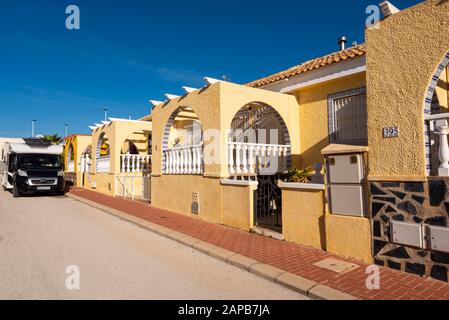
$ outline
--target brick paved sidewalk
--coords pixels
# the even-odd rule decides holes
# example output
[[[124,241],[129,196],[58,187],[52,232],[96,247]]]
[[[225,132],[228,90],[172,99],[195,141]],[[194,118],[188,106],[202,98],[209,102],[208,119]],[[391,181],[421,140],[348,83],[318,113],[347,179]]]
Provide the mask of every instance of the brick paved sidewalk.
[[[368,300],[449,300],[449,284],[381,267],[381,290],[367,290],[365,283],[367,277],[365,273],[367,264],[357,261],[345,259],[320,250],[263,237],[254,234],[207,222],[201,220],[153,207],[145,203],[117,198],[79,188],[72,188],[69,192],[75,195],[109,207],[187,235],[283,270],[343,292],[361,299]],[[357,264],[359,268],[343,274],[339,274],[329,270],[314,266],[314,264],[328,258],[335,258]]]

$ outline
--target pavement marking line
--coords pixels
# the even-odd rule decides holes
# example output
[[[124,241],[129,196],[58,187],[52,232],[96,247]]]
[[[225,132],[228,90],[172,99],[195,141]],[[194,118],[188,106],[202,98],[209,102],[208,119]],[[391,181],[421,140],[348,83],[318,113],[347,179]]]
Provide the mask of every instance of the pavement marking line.
[[[242,255],[227,250],[195,238],[131,215],[125,212],[111,208],[106,206],[73,194],[67,192],[66,197],[82,203],[100,210],[108,214],[169,239],[192,248],[213,258],[247,271],[257,276],[278,284],[283,287],[302,294],[312,299],[319,300],[361,300],[357,298],[335,289],[322,285],[288,272],[260,262]]]

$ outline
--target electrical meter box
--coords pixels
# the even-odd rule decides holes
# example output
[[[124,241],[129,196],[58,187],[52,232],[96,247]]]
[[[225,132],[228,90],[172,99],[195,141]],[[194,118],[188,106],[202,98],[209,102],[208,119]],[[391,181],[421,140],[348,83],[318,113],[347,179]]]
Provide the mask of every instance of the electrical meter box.
[[[426,248],[425,235],[425,226],[421,225],[401,222],[395,222],[397,221],[391,223],[391,232],[392,242],[399,244],[406,245],[418,248]]]
[[[340,185],[330,185],[331,203],[332,213],[341,215],[356,216],[364,216],[365,209],[364,206],[364,191],[362,186]]]
[[[449,253],[449,228],[440,227],[432,226],[428,226],[429,237],[430,245],[430,249],[434,251],[438,251],[442,252]]]
[[[330,205],[331,213],[337,215],[341,215],[361,217],[365,217],[367,213],[365,197],[365,165],[363,153],[327,155],[327,167],[328,191],[330,199]]]
[[[363,183],[364,177],[364,163],[362,154],[353,154],[349,155],[338,155],[329,157],[329,184],[359,184]]]

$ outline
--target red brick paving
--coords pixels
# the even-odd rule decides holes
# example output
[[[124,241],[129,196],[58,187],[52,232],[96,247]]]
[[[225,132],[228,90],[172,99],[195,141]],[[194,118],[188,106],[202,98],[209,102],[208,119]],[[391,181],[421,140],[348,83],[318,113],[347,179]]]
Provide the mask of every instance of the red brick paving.
[[[335,256],[326,252],[308,247],[263,237],[253,234],[223,226],[153,207],[145,203],[107,196],[99,193],[79,188],[71,188],[70,193],[171,229],[248,257],[261,262],[284,270],[365,300],[449,300],[449,284],[381,267],[381,290],[370,290],[366,288],[365,281],[367,277],[365,271],[368,264]],[[314,264],[326,258],[336,258],[357,264],[361,267],[343,274],[337,274],[331,271],[314,266]]]

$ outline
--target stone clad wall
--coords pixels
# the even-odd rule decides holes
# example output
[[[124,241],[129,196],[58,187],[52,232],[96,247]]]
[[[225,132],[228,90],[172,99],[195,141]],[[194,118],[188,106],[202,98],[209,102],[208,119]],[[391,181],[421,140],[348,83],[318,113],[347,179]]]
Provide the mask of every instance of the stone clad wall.
[[[449,227],[448,221],[449,207],[449,179],[437,179],[429,178],[428,182],[372,182],[370,186],[371,198],[371,211],[373,227],[373,240],[374,256],[376,264],[423,276],[428,276],[443,281],[448,281],[449,259],[449,254],[405,246],[392,243],[390,231],[392,221],[398,221],[415,224],[423,224],[444,227]]]

